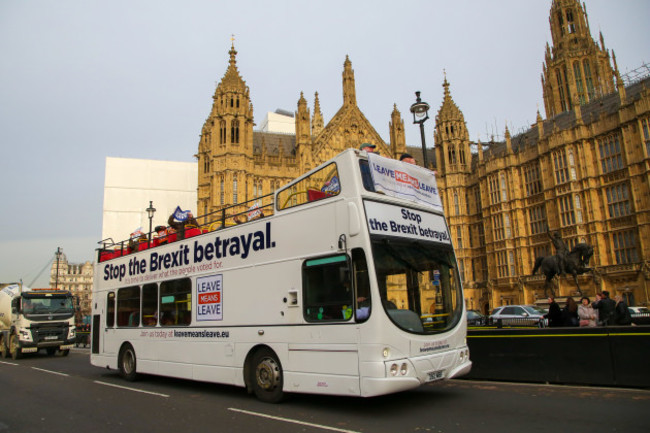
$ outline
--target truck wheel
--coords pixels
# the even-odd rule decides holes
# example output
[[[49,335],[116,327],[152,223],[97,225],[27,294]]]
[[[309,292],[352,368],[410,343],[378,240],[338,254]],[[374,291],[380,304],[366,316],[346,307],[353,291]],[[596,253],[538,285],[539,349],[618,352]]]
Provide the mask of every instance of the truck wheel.
[[[12,358],[14,360],[20,359],[22,356],[21,350],[20,349],[18,336],[16,334],[12,334],[10,338],[9,350]]]
[[[66,350],[61,350],[57,353],[61,356],[64,357],[68,356],[68,355],[70,351],[69,349],[64,349]]]
[[[254,392],[257,398],[264,402],[275,403],[279,402],[284,398],[283,387],[283,375],[281,365],[274,352],[267,348],[262,348],[255,353],[252,360],[252,376],[251,381]]]
[[[7,346],[3,335],[0,335],[0,354],[1,358],[8,358],[9,354],[9,351]]]
[[[130,344],[125,344],[122,348],[119,354],[118,363],[119,368],[121,376],[125,379],[129,381],[135,381],[137,377],[136,368],[136,357],[135,352],[133,348]]]

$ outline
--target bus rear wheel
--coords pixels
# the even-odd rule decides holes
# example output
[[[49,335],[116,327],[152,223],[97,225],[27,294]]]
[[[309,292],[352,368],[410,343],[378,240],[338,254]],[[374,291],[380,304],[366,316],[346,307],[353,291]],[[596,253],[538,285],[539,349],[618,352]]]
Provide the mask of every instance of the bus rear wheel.
[[[283,387],[283,375],[281,365],[274,352],[267,348],[262,348],[255,353],[252,360],[252,384],[253,390],[257,398],[264,402],[275,403],[279,402],[284,398]]]
[[[121,376],[125,379],[129,381],[135,381],[137,377],[136,368],[136,356],[133,347],[129,344],[124,345],[119,354],[118,362],[118,366],[120,371]]]

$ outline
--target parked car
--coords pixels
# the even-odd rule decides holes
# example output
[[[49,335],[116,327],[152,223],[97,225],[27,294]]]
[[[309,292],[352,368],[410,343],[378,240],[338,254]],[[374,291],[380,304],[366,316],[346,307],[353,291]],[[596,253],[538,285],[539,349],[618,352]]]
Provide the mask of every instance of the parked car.
[[[546,326],[546,320],[543,316],[547,312],[543,309],[534,305],[508,305],[495,308],[489,318],[491,323],[503,325],[536,325],[542,327]]]
[[[631,317],[633,324],[640,325],[650,325],[650,310],[648,307],[638,306],[631,306],[633,307],[628,307]]]
[[[477,310],[468,310],[467,313],[467,324],[470,326],[481,326],[485,325],[486,321],[486,317]]]

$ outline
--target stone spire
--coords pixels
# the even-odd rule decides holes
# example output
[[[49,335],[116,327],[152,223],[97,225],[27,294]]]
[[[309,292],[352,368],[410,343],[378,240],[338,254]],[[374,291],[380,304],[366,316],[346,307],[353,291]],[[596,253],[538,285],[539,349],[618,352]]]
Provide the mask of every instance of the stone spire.
[[[348,55],[346,55],[346,59],[344,63],[343,80],[343,97],[344,105],[357,105],[356,96],[355,81],[354,74],[354,70],[352,69],[351,62]]]
[[[391,116],[391,121],[389,122],[390,144],[391,150],[394,158],[399,158],[400,155],[406,151],[405,135],[404,128],[404,122],[395,103]]]
[[[585,8],[576,0],[553,0],[549,18],[553,47],[547,45],[543,67],[543,95],[547,119],[572,109],[575,104],[584,105],[594,99],[615,91],[612,70],[609,59],[609,55],[604,46],[604,39],[600,33],[600,45],[592,38]]]
[[[463,114],[451,97],[448,81],[445,74],[443,85],[444,91],[444,95],[442,104],[436,116],[436,123],[434,133],[434,137],[436,150],[437,168],[447,174],[454,171],[469,171],[471,167],[471,155],[469,147],[469,136]]]
[[[323,130],[324,126],[324,122],[323,117],[321,111],[319,99],[318,92],[315,92],[314,107],[313,115],[312,120],[312,135],[317,136]]]

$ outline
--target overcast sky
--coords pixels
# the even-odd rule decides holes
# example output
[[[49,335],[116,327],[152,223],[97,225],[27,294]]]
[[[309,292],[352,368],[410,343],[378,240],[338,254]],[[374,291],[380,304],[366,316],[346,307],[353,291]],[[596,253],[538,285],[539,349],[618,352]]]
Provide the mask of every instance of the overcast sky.
[[[342,105],[342,73],[345,56],[349,55],[355,74],[358,105],[385,141],[389,142],[388,125],[394,103],[402,111],[408,145],[420,145],[419,130],[408,111],[417,89],[431,106],[433,119],[443,99],[443,69],[447,75],[452,97],[463,112],[472,140],[487,140],[491,134],[502,135],[506,123],[514,135],[535,121],[537,108],[544,115],[540,77],[546,42],[550,43],[549,12],[551,0],[361,1],[340,0],[316,1],[183,1],[1,0],[0,5],[0,146],[3,164],[0,173],[0,282],[22,281],[38,287],[48,287],[49,262],[59,246],[72,262],[92,261],[101,234],[104,170],[106,156],[193,162],[201,128],[210,111],[214,89],[226,70],[233,33],[239,71],[249,87],[257,125],[267,112],[280,108],[294,112],[302,90],[313,111],[313,95],[317,90],[326,124]],[[602,30],[607,48],[614,50],[622,74],[650,61],[650,47],[647,27],[650,5],[648,0],[586,0],[586,5],[593,38]],[[432,146],[434,121],[425,123],[427,143]]]

